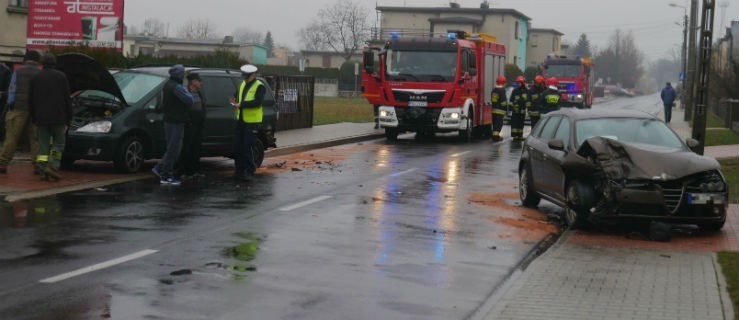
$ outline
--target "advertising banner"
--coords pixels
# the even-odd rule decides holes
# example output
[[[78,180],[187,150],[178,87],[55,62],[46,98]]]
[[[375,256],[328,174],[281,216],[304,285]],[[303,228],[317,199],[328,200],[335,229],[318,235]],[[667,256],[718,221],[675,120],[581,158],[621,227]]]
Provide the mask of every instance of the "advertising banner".
[[[50,46],[64,46],[85,45],[96,48],[114,48],[122,52],[124,0],[34,0],[29,2],[27,33],[27,45],[29,49],[45,49]]]

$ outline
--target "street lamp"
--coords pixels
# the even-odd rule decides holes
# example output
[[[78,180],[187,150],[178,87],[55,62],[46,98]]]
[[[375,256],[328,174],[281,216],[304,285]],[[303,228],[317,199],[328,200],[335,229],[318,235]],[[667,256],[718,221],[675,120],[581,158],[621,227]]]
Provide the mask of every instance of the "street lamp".
[[[683,8],[684,10],[683,33],[683,41],[681,53],[681,63],[682,71],[681,88],[681,103],[684,108],[685,102],[684,98],[686,90],[685,85],[685,79],[687,78],[686,69],[686,62],[687,40],[688,17],[687,14],[687,7],[679,5],[675,3],[669,3],[669,6]]]

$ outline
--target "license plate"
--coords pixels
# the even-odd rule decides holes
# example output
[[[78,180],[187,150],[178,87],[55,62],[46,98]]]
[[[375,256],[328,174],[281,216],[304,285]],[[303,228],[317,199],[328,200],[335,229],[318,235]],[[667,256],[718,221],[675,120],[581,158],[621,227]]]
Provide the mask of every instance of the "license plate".
[[[428,105],[429,104],[425,101],[409,101],[408,104],[408,106],[424,107]]]

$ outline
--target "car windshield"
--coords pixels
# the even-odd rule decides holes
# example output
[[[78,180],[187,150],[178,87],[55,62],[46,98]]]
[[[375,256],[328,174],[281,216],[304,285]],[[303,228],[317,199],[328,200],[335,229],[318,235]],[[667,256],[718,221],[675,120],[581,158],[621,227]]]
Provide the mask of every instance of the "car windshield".
[[[132,72],[121,71],[116,73],[113,75],[121,91],[123,96],[128,104],[135,104],[153,90],[157,88],[162,83],[168,79],[163,76],[151,74]]]
[[[683,149],[684,147],[679,137],[662,121],[655,119],[625,118],[601,118],[599,119],[590,119],[577,121],[575,126],[576,142],[578,147],[587,139],[592,137],[599,136],[605,137],[624,142],[645,144],[677,149]]]
[[[553,65],[548,65],[546,71],[546,75],[551,77],[564,78],[574,78],[579,77],[581,69],[580,65],[572,64],[555,64]]]
[[[387,73],[391,80],[406,81],[431,81],[448,82],[453,81],[455,75],[457,64],[457,51],[411,51],[405,50],[401,51],[395,50],[390,50],[387,57]]]

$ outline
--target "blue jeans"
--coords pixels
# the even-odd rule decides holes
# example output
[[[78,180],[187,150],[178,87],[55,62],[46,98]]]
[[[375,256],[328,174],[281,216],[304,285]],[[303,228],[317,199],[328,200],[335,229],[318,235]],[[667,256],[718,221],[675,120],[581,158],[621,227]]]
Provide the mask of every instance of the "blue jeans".
[[[664,119],[666,123],[670,123],[671,119],[672,107],[672,103],[668,104],[663,104],[664,106]]]
[[[164,122],[164,129],[166,144],[166,149],[165,153],[157,166],[162,178],[168,178],[173,176],[173,168],[179,157],[181,152],[184,132],[184,123],[176,123]]]
[[[253,148],[256,142],[259,124],[248,124],[238,120],[236,125],[235,150],[235,174],[254,174],[256,170],[256,166]]]

